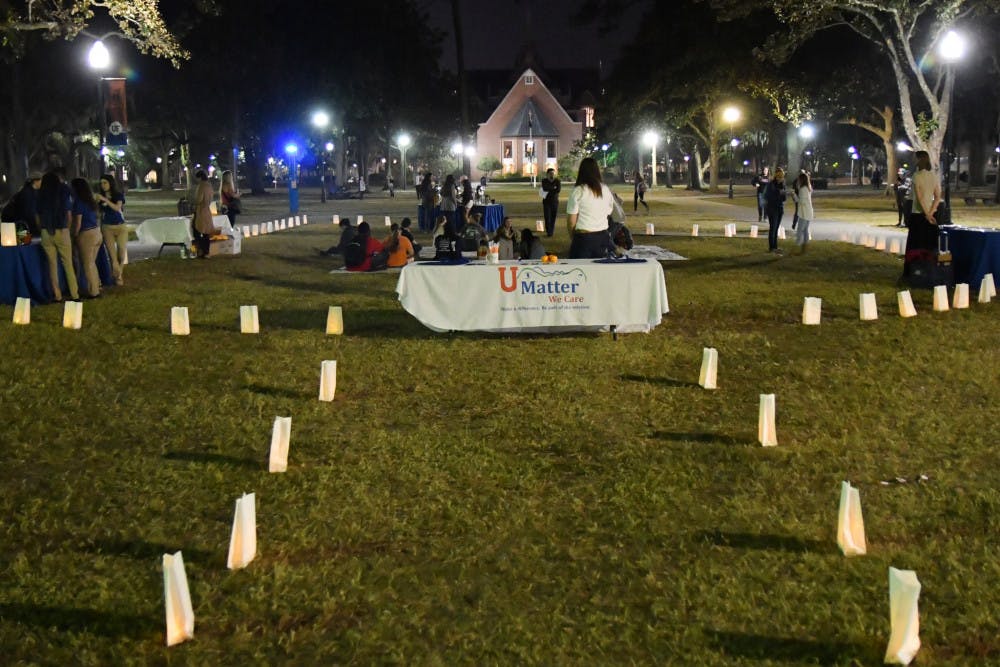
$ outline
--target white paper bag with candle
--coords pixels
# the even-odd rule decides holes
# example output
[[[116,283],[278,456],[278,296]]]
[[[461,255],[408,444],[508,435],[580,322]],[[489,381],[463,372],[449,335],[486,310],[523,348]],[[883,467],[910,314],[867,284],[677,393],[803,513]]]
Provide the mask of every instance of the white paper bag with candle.
[[[646,233],[646,235],[651,235],[649,236],[655,235],[655,228],[653,223],[646,223],[645,227]]]
[[[703,348],[703,358],[700,372],[699,385],[705,389],[717,389],[718,354],[716,348]]]
[[[308,225],[308,216],[304,214],[302,217],[302,224],[304,225]]]
[[[920,648],[918,603],[921,586],[913,570],[901,570],[889,567],[889,589],[891,634],[884,660],[885,664],[895,664],[906,665],[911,662]]]
[[[391,220],[390,216],[386,215],[388,216],[384,216],[384,223],[386,227],[390,227],[391,225]]]
[[[243,225],[241,228],[241,232],[243,237],[245,238],[250,236],[250,227],[247,225]]]
[[[164,553],[162,560],[164,583],[166,626],[166,643],[168,647],[175,645],[193,637],[194,625],[194,614],[181,550],[172,555]]]
[[[950,310],[947,289],[946,285],[938,285],[934,287],[933,296],[933,310],[936,311],[942,312]]]
[[[911,293],[907,290],[897,292],[897,297],[900,316],[904,318],[913,317],[917,315],[912,299]]]
[[[776,407],[775,394],[760,394],[758,434],[758,440],[762,446],[777,446],[775,417]]]
[[[859,491],[848,482],[842,482],[838,518],[837,541],[840,548],[845,556],[865,555],[866,551],[866,544],[864,524],[860,501]]]
[[[343,335],[343,321],[342,306],[330,306],[328,310],[328,315],[326,325],[326,335]]]
[[[271,443],[269,455],[269,464],[268,469],[270,473],[286,472],[290,443],[291,417],[276,417],[273,426]]]
[[[697,224],[692,224],[691,236],[694,237],[698,237],[699,235],[699,225]]]
[[[986,282],[989,292],[989,296],[992,298],[996,298],[997,294],[993,273],[986,273],[983,280]]]
[[[364,216],[362,215],[358,215],[357,218],[357,224],[360,225],[363,221],[364,223]]]
[[[759,233],[759,229],[758,225],[751,225],[750,228],[750,238],[758,238]]]
[[[876,240],[875,249],[881,251],[886,251],[886,241],[885,237],[880,237]]]
[[[7,247],[12,247],[17,245],[16,230],[16,224],[13,222],[0,223],[0,245]]]
[[[336,370],[337,362],[334,360],[323,360],[321,366],[321,374],[319,396],[320,401],[330,402],[334,400],[336,387]]]
[[[187,307],[171,307],[171,331],[172,335],[190,335],[190,327],[189,316]]]
[[[990,303],[991,299],[989,287],[986,276],[981,282],[978,297],[978,302],[983,304]]]
[[[805,297],[803,306],[802,321],[803,325],[819,325],[821,321],[822,298],[816,297]]]
[[[900,248],[901,244],[900,239],[894,238],[890,240],[889,248],[889,252],[893,254],[900,254]]]
[[[777,233],[777,238],[782,240],[786,239],[786,235],[785,228],[783,227],[779,227]]]
[[[301,216],[297,215],[295,217],[295,226],[300,226],[301,224]]]
[[[728,238],[735,236],[735,224],[727,223],[724,228],[724,236]]]
[[[79,330],[82,326],[82,315],[83,303],[78,301],[65,301],[63,323],[64,328]]]
[[[260,226],[257,224],[255,224],[251,226],[251,235],[255,237],[259,235],[259,230]]]
[[[874,293],[864,293],[860,295],[859,311],[860,309],[860,319],[863,321],[870,321],[878,319],[877,310],[877,306]]]
[[[228,569],[240,569],[246,567],[254,558],[256,554],[256,542],[255,493],[245,494],[236,501],[227,565]]]
[[[544,220],[536,220],[536,232],[545,232]]]
[[[258,309],[256,305],[240,306],[241,333],[248,334],[255,334],[259,333],[259,324]]]
[[[335,213],[332,217],[332,224],[334,225],[338,225],[339,227],[340,221],[340,216],[336,214]]]
[[[26,325],[30,324],[31,312],[31,302],[30,298],[24,297],[17,297],[15,304],[12,321],[16,325]]]
[[[966,283],[960,283],[955,285],[955,290],[953,296],[952,307],[955,309],[965,309],[969,308],[969,285]]]

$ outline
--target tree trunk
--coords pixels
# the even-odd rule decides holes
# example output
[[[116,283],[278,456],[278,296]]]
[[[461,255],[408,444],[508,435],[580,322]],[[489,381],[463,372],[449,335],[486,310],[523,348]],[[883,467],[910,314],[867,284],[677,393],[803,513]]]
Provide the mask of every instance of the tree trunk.
[[[799,135],[798,130],[795,126],[790,123],[786,125],[787,167],[786,182],[790,182],[796,178],[802,166],[802,155],[805,148],[805,143]]]
[[[709,160],[709,188],[711,192],[720,192],[719,181],[719,141],[720,139],[717,124],[714,119],[715,112],[709,114],[708,126]]]

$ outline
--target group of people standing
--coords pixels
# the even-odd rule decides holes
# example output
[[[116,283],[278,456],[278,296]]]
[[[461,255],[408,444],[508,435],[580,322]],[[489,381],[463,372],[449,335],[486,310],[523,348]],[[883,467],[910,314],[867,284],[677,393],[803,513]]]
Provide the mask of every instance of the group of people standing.
[[[87,298],[101,297],[101,282],[97,266],[97,258],[102,244],[107,247],[115,284],[123,285],[123,267],[127,259],[128,232],[123,213],[125,199],[114,176],[109,174],[101,176],[96,194],[84,178],[74,178],[67,184],[62,170],[58,169],[42,175],[33,173],[12,200],[11,222],[21,223],[32,236],[39,236],[47,260],[49,275],[55,301],[64,301],[64,295],[60,285],[58,267],[62,263],[69,299],[78,301],[81,297],[76,267],[80,267],[86,280]]]
[[[751,184],[755,188],[759,223],[766,217],[768,224],[768,251],[775,254],[783,254],[778,245],[778,235],[784,214],[784,208],[788,195],[785,182],[785,172],[781,167],[777,168],[772,176],[766,166],[761,173],[753,177]],[[800,252],[804,252],[809,240],[809,226],[814,217],[814,211],[812,199],[813,186],[808,172],[802,169],[792,184],[792,196],[795,207],[792,224],[792,229],[796,231],[796,244],[799,248]]]

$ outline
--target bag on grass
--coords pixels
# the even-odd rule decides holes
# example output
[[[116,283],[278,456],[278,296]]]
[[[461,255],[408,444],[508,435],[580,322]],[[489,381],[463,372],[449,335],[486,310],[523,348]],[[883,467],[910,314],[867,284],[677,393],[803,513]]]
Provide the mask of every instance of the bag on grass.
[[[353,241],[347,245],[344,251],[344,259],[346,267],[352,267],[359,266],[365,262],[365,247],[364,249],[359,241]]]

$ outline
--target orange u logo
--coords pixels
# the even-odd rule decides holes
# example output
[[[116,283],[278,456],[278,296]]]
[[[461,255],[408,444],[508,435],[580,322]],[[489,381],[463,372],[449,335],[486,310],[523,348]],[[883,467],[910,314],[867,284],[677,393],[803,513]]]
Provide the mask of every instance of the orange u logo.
[[[511,271],[511,278],[510,285],[506,284],[506,271],[507,267],[499,267],[500,283],[501,289],[506,292],[512,292],[516,290],[517,286],[517,275],[518,267],[510,267]]]

